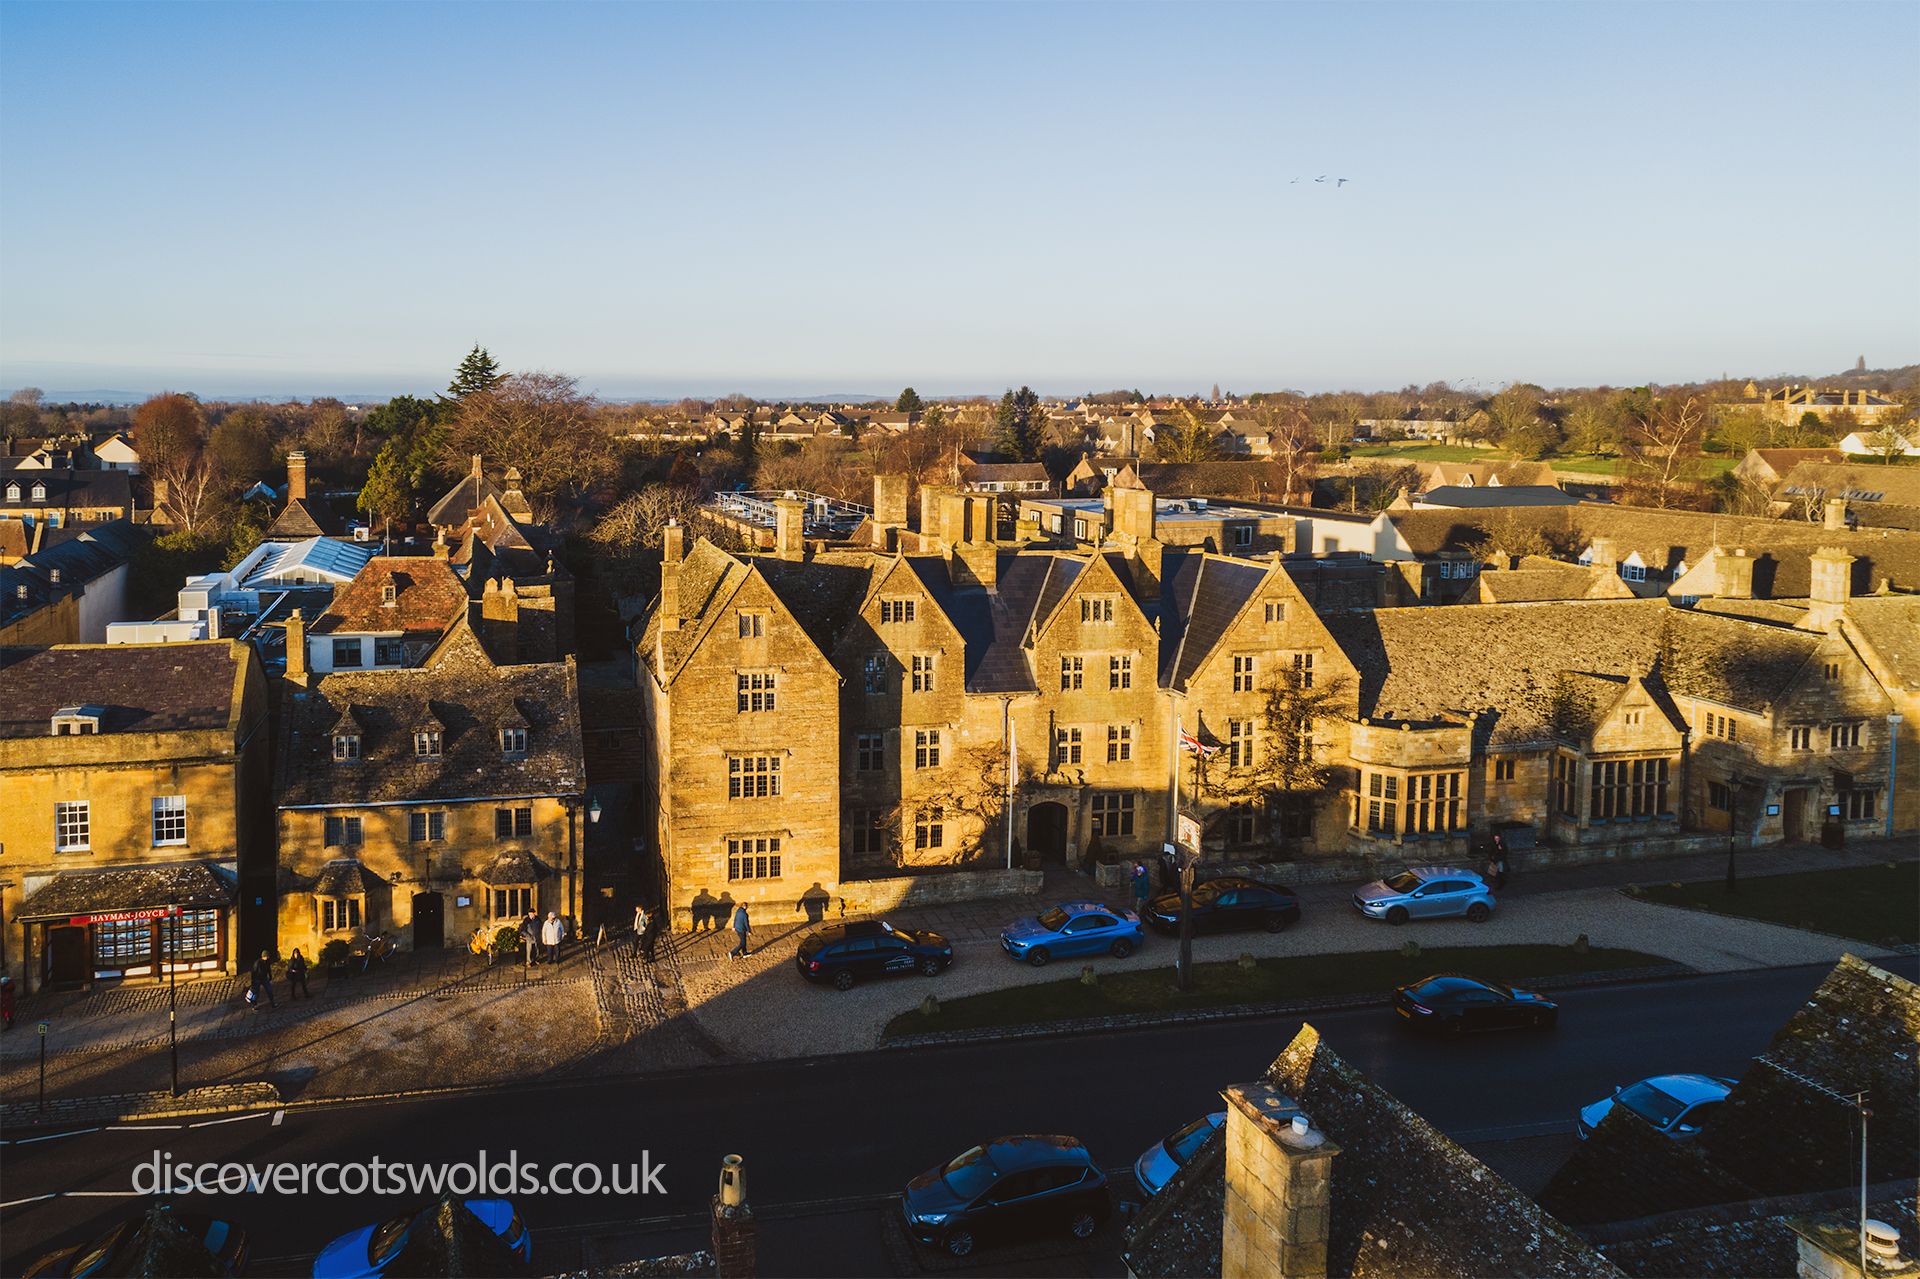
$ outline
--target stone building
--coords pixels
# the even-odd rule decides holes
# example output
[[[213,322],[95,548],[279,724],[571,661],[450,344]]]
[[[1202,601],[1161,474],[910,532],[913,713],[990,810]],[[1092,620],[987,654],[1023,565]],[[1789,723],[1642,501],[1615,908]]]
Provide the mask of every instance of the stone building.
[[[0,669],[0,916],[0,953],[6,973],[27,986],[158,979],[176,961],[183,971],[234,971],[245,949],[270,936],[270,920],[238,919],[239,886],[272,870],[268,793],[267,696],[253,649],[235,640],[156,645],[66,645],[50,648]]]
[[[482,457],[474,455],[470,471],[432,506],[427,521],[436,531],[433,555],[447,562],[482,608],[482,634],[497,660],[505,662],[555,662],[575,651],[575,582],[559,557],[560,537],[534,519],[518,469],[508,468],[502,489],[486,476]]]
[[[585,788],[577,686],[573,662],[496,666],[464,617],[414,666],[334,672],[285,688],[275,793],[279,839],[279,941],[283,952],[300,945],[311,958],[326,941],[387,932],[403,945],[435,947],[479,928],[515,924],[531,910],[579,917]]]

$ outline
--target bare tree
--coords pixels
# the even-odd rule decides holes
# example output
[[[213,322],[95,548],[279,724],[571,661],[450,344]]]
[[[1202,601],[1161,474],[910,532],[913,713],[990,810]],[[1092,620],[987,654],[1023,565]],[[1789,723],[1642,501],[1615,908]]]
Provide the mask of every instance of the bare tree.
[[[1871,451],[1871,455],[1884,464],[1890,464],[1905,456],[1909,443],[1903,433],[1894,425],[1890,423],[1864,435],[1863,441]]]
[[[1255,419],[1267,433],[1273,453],[1273,460],[1283,476],[1282,502],[1310,499],[1316,452],[1312,419],[1304,404],[1292,397],[1265,401],[1254,410]]]
[[[205,450],[198,450],[188,453],[175,450],[158,468],[149,472],[163,496],[157,500],[160,511],[175,529],[191,534],[198,531],[217,515],[223,484],[219,468]]]
[[[1330,791],[1338,774],[1328,751],[1315,741],[1319,724],[1340,717],[1348,699],[1345,681],[1337,679],[1316,683],[1303,667],[1282,666],[1267,682],[1254,737],[1240,739],[1241,754],[1237,760],[1231,750],[1198,762],[1200,793],[1219,805],[1251,805],[1263,819],[1278,809],[1316,806]]]
[[[1700,450],[1707,420],[1707,404],[1695,396],[1683,398],[1670,397],[1657,401],[1645,416],[1635,416],[1628,425],[1626,445],[1630,487],[1661,508],[1687,504],[1685,491],[1694,487],[1698,475]]]
[[[539,516],[551,516],[554,503],[563,497],[576,500],[592,485],[611,473],[612,464],[605,433],[598,428],[593,400],[579,391],[576,379],[547,371],[512,375],[495,387],[466,395],[449,430],[443,454],[448,470],[462,473],[471,455],[482,455],[491,464],[520,470],[523,490]]]
[[[931,771],[939,779],[933,787],[904,800],[885,816],[890,829],[900,833],[893,846],[896,863],[905,864],[912,839],[907,836],[918,816],[937,809],[946,822],[959,815],[980,830],[976,841],[956,850],[950,860],[961,865],[982,861],[991,854],[1004,861],[1008,851],[1005,841],[1005,824],[1009,794],[1006,744],[996,742],[962,749],[949,767]],[[1011,788],[1014,806],[1039,780],[1031,765],[1022,760]]]
[[[1215,426],[1203,420],[1193,408],[1183,405],[1178,411],[1178,420],[1157,432],[1154,444],[1156,460],[1167,463],[1194,463],[1212,460],[1219,455]]]

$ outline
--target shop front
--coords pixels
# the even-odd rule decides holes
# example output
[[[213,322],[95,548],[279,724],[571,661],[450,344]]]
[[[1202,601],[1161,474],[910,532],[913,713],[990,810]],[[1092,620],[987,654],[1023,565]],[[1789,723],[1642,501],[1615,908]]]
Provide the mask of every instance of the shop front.
[[[167,976],[232,971],[233,871],[223,866],[193,863],[58,873],[29,888],[18,915],[32,986],[85,987],[97,982],[156,980]]]

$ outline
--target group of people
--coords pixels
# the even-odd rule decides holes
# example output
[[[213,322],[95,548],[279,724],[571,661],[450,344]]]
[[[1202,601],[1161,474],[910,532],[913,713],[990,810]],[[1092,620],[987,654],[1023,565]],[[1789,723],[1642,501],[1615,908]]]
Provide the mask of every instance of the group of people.
[[[249,975],[248,1003],[257,1011],[264,1005],[271,1008],[278,1008],[273,991],[273,969],[271,952],[263,951],[251,967]],[[295,947],[285,965],[290,1001],[301,997],[312,998],[308,985],[309,964],[300,948]]]
[[[525,952],[525,963],[529,968],[540,962],[559,963],[560,948],[570,934],[570,923],[549,910],[543,922],[537,912],[529,912],[520,925],[520,936]]]

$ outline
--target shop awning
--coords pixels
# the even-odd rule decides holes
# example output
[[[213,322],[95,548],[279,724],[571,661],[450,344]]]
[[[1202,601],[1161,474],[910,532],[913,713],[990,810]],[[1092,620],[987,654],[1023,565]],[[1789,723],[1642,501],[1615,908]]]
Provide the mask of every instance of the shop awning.
[[[164,908],[177,905],[186,908],[231,907],[235,899],[235,882],[231,873],[217,865],[195,862],[66,871],[26,896],[16,916],[24,920],[62,918]]]

